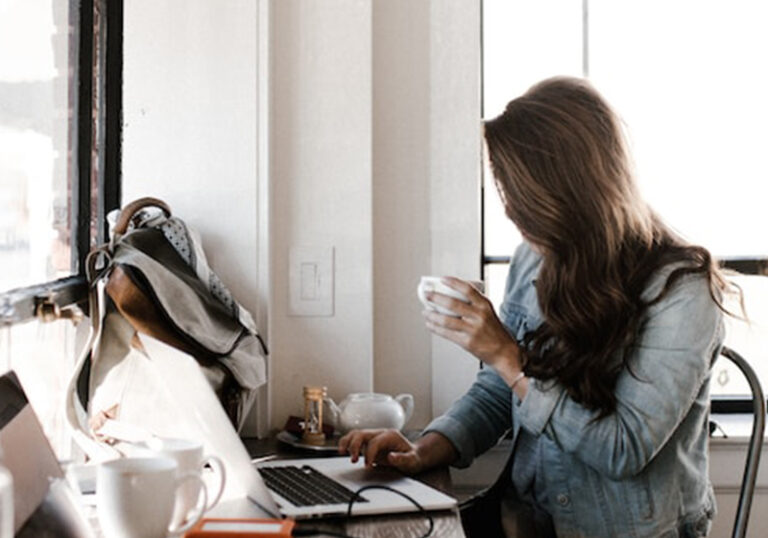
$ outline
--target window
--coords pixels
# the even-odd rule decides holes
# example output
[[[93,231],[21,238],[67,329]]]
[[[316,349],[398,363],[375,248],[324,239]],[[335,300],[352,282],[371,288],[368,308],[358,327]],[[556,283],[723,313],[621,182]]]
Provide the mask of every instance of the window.
[[[649,202],[666,221],[690,241],[707,247],[722,263],[748,274],[735,279],[743,287],[750,325],[729,318],[727,344],[751,360],[764,384],[768,386],[767,330],[768,279],[763,275],[768,251],[762,220],[763,189],[768,173],[761,156],[767,137],[763,127],[768,121],[768,78],[765,74],[763,51],[768,49],[768,36],[763,30],[768,21],[768,6],[758,2],[704,2],[685,0],[671,3],[658,0],[630,3],[605,0],[527,0],[523,1],[483,0],[483,105],[485,118],[498,116],[507,102],[539,80],[555,75],[587,76],[616,109],[626,125],[640,187]],[[509,257],[521,237],[505,216],[492,182],[484,181],[484,272],[493,301],[500,304]],[[736,368],[722,360],[714,368],[712,390],[715,400],[752,398]]]
[[[118,206],[121,91],[122,2],[111,0],[6,0],[0,4],[0,234],[0,371],[15,368],[45,429],[60,456],[67,455],[60,403],[74,358],[74,325],[63,319],[72,316],[72,305],[85,303],[87,288],[83,274],[83,260],[91,246],[104,239],[103,217],[108,210]],[[47,324],[39,321],[43,312],[56,321]]]

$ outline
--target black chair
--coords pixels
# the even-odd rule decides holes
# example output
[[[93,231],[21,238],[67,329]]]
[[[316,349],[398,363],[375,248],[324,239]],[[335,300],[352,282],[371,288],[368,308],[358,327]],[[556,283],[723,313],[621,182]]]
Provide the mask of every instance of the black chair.
[[[766,400],[758,378],[751,366],[743,357],[731,349],[724,346],[721,351],[721,355],[732,361],[741,371],[749,383],[753,397],[753,426],[747,453],[743,478],[740,491],[732,536],[734,538],[743,538],[746,534],[761,452],[764,436],[766,412]]]
[[[755,486],[765,429],[766,409],[766,400],[757,375],[747,361],[740,355],[725,345],[721,350],[721,355],[733,362],[740,370],[748,381],[753,397],[753,426],[748,448],[743,477],[736,512],[732,538],[745,538]],[[468,537],[481,536],[503,536],[500,526],[500,500],[509,482],[511,456],[492,486],[460,504],[460,513],[465,533]]]

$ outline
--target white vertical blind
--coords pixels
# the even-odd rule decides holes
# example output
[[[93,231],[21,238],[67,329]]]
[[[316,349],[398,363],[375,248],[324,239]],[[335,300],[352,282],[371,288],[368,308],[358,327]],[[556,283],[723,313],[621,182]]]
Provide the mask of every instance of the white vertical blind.
[[[483,4],[483,59],[484,81],[483,87],[484,115],[486,119],[493,118],[502,112],[509,101],[525,92],[533,84],[543,79],[557,75],[581,76],[582,72],[582,5],[580,1],[565,0],[512,1],[506,0],[485,0]],[[488,167],[484,170],[485,186],[484,196],[485,212],[485,253],[491,255],[509,255],[520,241],[519,232],[505,215]]]
[[[768,3],[751,1],[649,0],[642,2],[617,2],[610,0],[589,0],[589,48],[590,78],[623,118],[628,127],[640,185],[647,199],[665,220],[691,241],[706,246],[718,257],[764,257],[768,252],[764,214],[768,179],[768,167],[763,156],[768,145],[768,60]]]
[[[587,48],[590,80],[622,118],[629,139],[640,188],[648,201],[672,227],[692,242],[706,246],[716,257],[761,258],[768,256],[768,227],[763,216],[768,190],[768,169],[762,157],[768,144],[768,62],[764,59],[768,48],[768,3],[748,0],[646,0],[642,2],[588,0]],[[582,75],[583,16],[582,1],[524,1],[484,0],[484,94],[486,119],[499,114],[508,100],[524,92],[532,84],[553,75]],[[727,344],[751,359],[763,381],[768,382],[768,345],[765,328],[768,323],[768,280],[764,277],[741,277],[750,324],[729,318]],[[490,173],[486,168],[484,255],[507,255],[521,239],[502,211]],[[712,391],[716,394],[745,394],[748,388],[734,367],[722,360],[714,367]],[[507,265],[489,265],[486,270],[488,290],[495,305],[501,302]]]

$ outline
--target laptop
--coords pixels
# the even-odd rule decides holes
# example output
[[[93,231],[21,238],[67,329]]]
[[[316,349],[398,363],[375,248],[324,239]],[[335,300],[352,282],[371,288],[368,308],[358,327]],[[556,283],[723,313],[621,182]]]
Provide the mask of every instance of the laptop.
[[[217,455],[224,461],[227,477],[224,498],[241,498],[245,496],[273,517],[288,517],[299,519],[346,514],[351,495],[363,486],[382,485],[408,495],[426,510],[442,510],[454,508],[457,503],[455,499],[423,483],[405,476],[391,469],[365,469],[362,459],[353,465],[348,457],[336,457],[269,461],[254,465],[242,442],[194,359],[183,353],[155,339],[142,335],[141,339],[145,349],[159,370],[175,402],[183,408],[185,414],[195,416],[199,432],[190,434],[203,441],[206,453]],[[399,494],[384,489],[366,489],[353,504],[352,515],[389,514],[419,510],[414,504]]]
[[[14,531],[18,538],[47,536],[68,537],[91,537],[94,533],[85,515],[81,513],[78,500],[66,481],[60,465],[15,373],[11,370],[0,377],[0,444],[3,454],[3,463],[9,470],[13,478],[14,502]]]

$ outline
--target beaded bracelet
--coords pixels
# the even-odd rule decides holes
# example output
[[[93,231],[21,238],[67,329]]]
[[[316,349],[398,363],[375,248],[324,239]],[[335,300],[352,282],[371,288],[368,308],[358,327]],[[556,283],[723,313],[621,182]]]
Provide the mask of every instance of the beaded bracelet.
[[[509,386],[509,387],[512,391],[518,383],[524,378],[525,378],[525,375],[523,371],[522,371],[514,378]]]

